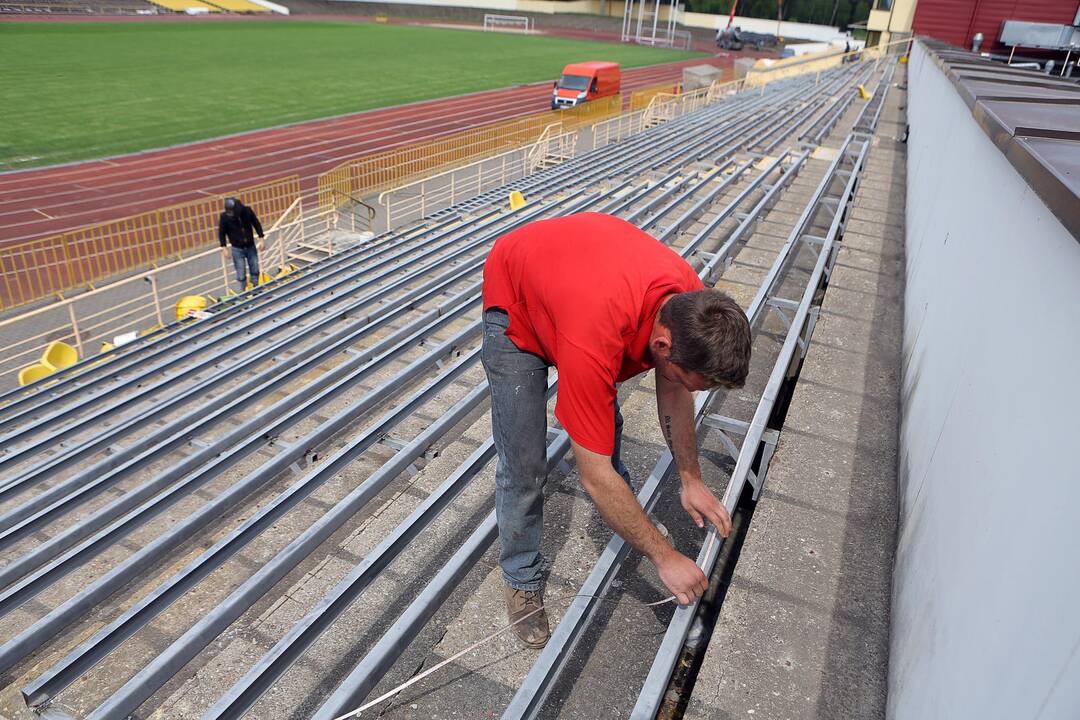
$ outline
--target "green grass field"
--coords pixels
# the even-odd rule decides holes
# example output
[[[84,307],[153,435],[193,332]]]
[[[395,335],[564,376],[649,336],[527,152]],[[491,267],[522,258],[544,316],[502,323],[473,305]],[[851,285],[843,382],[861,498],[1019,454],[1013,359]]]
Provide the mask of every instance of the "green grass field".
[[[691,58],[700,54],[633,46],[422,27],[315,21],[271,22],[147,22],[143,23],[0,23],[0,168],[12,169],[125,153],[328,116],[548,79],[557,76],[564,63],[593,59],[611,60],[632,67]]]

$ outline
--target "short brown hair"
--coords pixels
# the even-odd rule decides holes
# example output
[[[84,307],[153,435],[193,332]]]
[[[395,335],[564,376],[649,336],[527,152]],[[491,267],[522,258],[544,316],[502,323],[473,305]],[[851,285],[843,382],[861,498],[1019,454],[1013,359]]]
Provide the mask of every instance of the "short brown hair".
[[[699,373],[715,385],[731,388],[742,387],[748,374],[751,351],[751,330],[746,314],[730,296],[714,288],[674,294],[660,310],[660,322],[670,331],[672,338],[671,361],[684,370]]]

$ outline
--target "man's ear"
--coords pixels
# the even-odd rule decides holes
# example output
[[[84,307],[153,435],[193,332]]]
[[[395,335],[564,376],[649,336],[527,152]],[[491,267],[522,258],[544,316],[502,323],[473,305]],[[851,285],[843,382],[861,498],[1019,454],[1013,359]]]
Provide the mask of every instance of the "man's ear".
[[[670,331],[661,324],[658,324],[656,330],[650,339],[650,350],[653,356],[667,360],[670,356],[672,344]]]

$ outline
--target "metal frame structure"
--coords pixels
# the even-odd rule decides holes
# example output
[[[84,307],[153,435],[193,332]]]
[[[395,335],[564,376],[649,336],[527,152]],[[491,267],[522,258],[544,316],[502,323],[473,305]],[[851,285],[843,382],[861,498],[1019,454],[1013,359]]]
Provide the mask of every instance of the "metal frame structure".
[[[358,457],[380,444],[392,456],[87,716],[113,718],[133,711],[396,478],[418,464],[485,400],[486,386],[463,382],[477,368],[479,274],[488,248],[498,235],[534,219],[591,209],[618,214],[672,244],[711,281],[808,160],[809,151],[789,150],[762,162],[760,149],[777,147],[776,135],[839,114],[835,92],[864,74],[847,67],[822,73],[823,84],[798,77],[742,93],[440,211],[414,227],[393,232],[315,263],[290,282],[268,285],[225,305],[206,320],[192,321],[118,349],[105,364],[82,363],[31,393],[0,395],[1,467],[13,471],[0,487],[0,550],[16,551],[27,537],[62,520],[76,520],[0,570],[0,614],[7,614],[260,450],[270,455],[204,503],[0,646],[0,670],[9,670],[242,502],[288,472],[295,476],[290,486],[23,688],[27,704],[40,709]],[[470,457],[208,712],[208,717],[240,717],[402,550],[453,501],[493,456],[489,440]],[[493,520],[485,521],[320,711],[319,718],[363,696],[493,539]],[[796,248],[816,243],[829,258],[837,234],[817,236],[806,229],[830,205],[839,224],[843,204],[824,181],[751,308],[755,321],[766,307],[782,312],[805,348],[803,307],[769,294]],[[551,658],[545,671],[534,669],[512,708],[533,707],[550,687],[595,607],[584,599],[573,604],[540,659]],[[744,437],[738,459],[775,439],[766,428],[708,412],[709,397],[698,397],[698,420],[723,434],[720,443],[735,453],[734,437]],[[615,537],[582,592],[603,595],[627,549]],[[406,441],[389,437],[411,415],[438,399],[452,402],[431,425]],[[672,462],[665,453],[638,498],[649,508]],[[275,398],[258,416],[221,430],[247,403],[266,396]],[[828,176],[855,182],[858,168],[844,169],[854,155],[844,151]],[[323,418],[318,412],[349,387],[359,392],[352,402]],[[509,213],[499,207],[511,188],[524,192],[531,204]],[[565,454],[569,439],[557,432],[548,450],[551,468]],[[759,491],[765,475],[738,464],[736,470]],[[152,473],[151,464],[170,453],[181,453],[170,467]],[[344,435],[346,442],[316,463],[314,457]],[[285,430],[302,422],[306,432],[283,442]]]

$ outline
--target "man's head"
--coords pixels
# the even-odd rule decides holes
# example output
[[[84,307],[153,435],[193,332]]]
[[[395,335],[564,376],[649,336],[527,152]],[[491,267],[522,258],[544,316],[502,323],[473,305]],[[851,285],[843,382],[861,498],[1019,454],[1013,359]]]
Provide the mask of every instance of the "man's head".
[[[237,206],[237,202],[235,198],[231,197],[227,197],[224,202],[224,206],[226,214],[232,215],[235,211]]]
[[[719,290],[705,289],[668,296],[662,306],[650,338],[650,351],[658,374],[691,390],[703,390],[717,387],[734,388],[742,386],[748,373],[751,350],[751,332],[747,316],[734,300]]]

